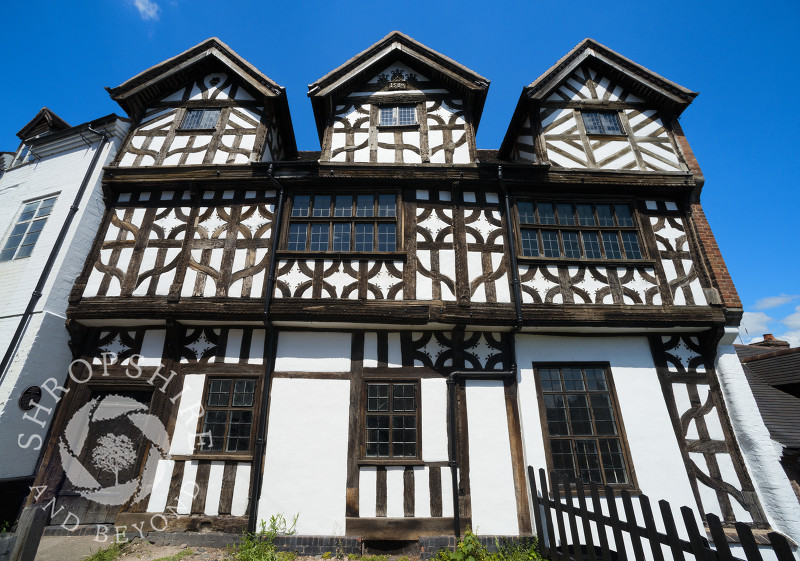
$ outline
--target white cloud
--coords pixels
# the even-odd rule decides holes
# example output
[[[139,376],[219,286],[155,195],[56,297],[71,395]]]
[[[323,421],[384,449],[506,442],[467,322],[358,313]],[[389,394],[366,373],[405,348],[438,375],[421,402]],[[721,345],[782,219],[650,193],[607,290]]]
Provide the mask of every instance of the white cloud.
[[[790,345],[790,347],[800,347],[800,330],[793,330],[779,335],[775,335],[776,339],[787,341]]]
[[[790,295],[782,294],[779,296],[767,297],[758,300],[753,308],[756,310],[764,310],[778,307],[788,303],[800,297],[800,295]]]
[[[797,306],[794,312],[781,320],[782,323],[788,327],[794,330],[800,330],[800,306]]]
[[[769,332],[768,324],[775,320],[763,312],[744,312],[739,330],[740,330],[740,335],[743,340],[747,344],[756,340],[761,340],[763,334]]]
[[[132,0],[133,6],[138,10],[139,14],[143,20],[158,20],[160,9],[159,5],[150,0]]]

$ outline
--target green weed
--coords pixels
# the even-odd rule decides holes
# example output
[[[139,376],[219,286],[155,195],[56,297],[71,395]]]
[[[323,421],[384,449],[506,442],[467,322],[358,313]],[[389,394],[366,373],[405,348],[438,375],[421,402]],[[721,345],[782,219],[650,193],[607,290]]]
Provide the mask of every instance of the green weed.
[[[156,559],[153,561],[178,561],[184,557],[194,554],[191,549],[185,549],[171,556],[168,556]]]
[[[99,550],[92,555],[84,559],[84,561],[113,561],[119,557],[124,553],[126,543],[117,543],[115,540],[109,547]]]

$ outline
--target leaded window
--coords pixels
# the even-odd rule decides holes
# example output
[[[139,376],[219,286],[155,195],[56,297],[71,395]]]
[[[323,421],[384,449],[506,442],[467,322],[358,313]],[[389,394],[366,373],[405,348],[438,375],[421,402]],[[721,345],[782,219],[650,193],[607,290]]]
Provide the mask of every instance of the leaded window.
[[[419,458],[419,388],[417,382],[371,382],[366,384],[364,400],[365,417],[363,442],[364,458]]]
[[[256,379],[231,379],[213,378],[208,380],[207,385],[199,450],[203,452],[246,452],[251,450],[251,441],[255,401]]]
[[[358,194],[324,195],[298,194],[294,196],[291,210],[286,249],[290,251],[333,252],[394,252],[398,249],[397,230],[398,203],[396,194]]]
[[[520,228],[520,248],[523,256],[532,257],[579,259],[602,259],[637,260],[643,258],[639,237],[630,205],[619,203],[592,204],[588,203],[568,203],[545,201],[519,201],[517,205]]]
[[[595,112],[583,111],[581,114],[587,134],[600,135],[625,135],[616,112]]]
[[[181,130],[215,129],[217,125],[221,111],[220,109],[195,109],[191,110],[187,110],[180,127]]]
[[[416,107],[413,105],[394,105],[390,106],[381,106],[379,109],[379,126],[400,126],[417,125],[417,120]]]
[[[23,258],[30,256],[58,197],[53,196],[25,203],[19,218],[12,229],[0,254],[0,262]]]
[[[610,370],[606,367],[598,365],[541,365],[536,368],[541,403],[545,419],[544,433],[550,454],[551,469],[557,473],[581,479],[584,483],[593,482],[603,485],[631,485],[626,447],[624,441],[620,417],[616,407]]]

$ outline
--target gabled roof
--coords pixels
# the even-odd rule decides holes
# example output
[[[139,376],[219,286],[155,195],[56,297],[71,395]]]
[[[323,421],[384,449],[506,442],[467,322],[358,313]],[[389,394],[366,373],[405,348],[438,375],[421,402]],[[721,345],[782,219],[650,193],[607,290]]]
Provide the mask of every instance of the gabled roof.
[[[765,382],[745,365],[744,370],[746,377],[764,422],[772,439],[787,447],[800,449],[800,399],[776,389]]]
[[[16,135],[23,141],[41,134],[55,132],[62,130],[69,129],[70,125],[53,112],[48,107],[43,107],[32,120],[27,123]]]
[[[501,145],[500,156],[504,158],[508,157],[518,134],[518,129],[523,123],[529,106],[543,101],[579,67],[585,62],[594,67],[606,77],[615,81],[655,107],[680,115],[698,94],[665,78],[590,38],[586,38],[577,45],[548,70],[528,85],[524,87],[513,116],[512,121]]]
[[[320,139],[322,139],[326,122],[326,112],[331,107],[325,100],[357,84],[367,80],[390,63],[400,61],[414,68],[424,69],[430,79],[438,82],[471,101],[474,128],[477,130],[490,81],[482,76],[449,58],[429,48],[399,31],[393,31],[368,48],[308,86],[308,95],[311,99]]]
[[[264,100],[273,99],[287,150],[292,157],[296,154],[296,144],[285,89],[269,78],[240,56],[218,38],[212,37],[180,54],[150,68],[138,74],[115,88],[106,88],[112,98],[132,117],[138,118],[150,104],[182,87],[188,82],[202,75],[221,70],[232,73],[242,80],[252,93]]]

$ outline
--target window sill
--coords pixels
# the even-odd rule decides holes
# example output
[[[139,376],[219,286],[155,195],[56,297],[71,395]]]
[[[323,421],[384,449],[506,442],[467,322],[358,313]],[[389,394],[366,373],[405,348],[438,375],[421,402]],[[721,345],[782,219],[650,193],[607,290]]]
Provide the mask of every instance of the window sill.
[[[311,252],[280,250],[276,253],[278,258],[291,259],[304,259],[308,260],[321,259],[329,259],[341,261],[385,260],[393,261],[394,260],[405,262],[407,261],[407,253],[403,252]]]
[[[188,129],[184,129],[180,128],[175,131],[178,133],[213,133],[217,131],[217,126],[213,128],[208,128]]]
[[[611,134],[595,133],[587,133],[587,137],[591,139],[614,140],[621,140],[626,141],[630,138],[626,135]]]
[[[358,465],[363,467],[374,466],[382,466],[386,467],[397,466],[422,466],[427,465],[423,460],[412,458],[366,458],[358,460]]]
[[[180,461],[246,461],[252,461],[253,457],[252,453],[230,453],[196,452],[192,455],[171,455],[169,459]]]
[[[657,261],[654,259],[599,259],[577,258],[545,257],[534,257],[517,255],[519,263],[534,264],[571,265],[577,265],[599,267],[605,266],[618,267],[629,267],[633,266],[642,267],[655,267]]]
[[[410,130],[418,130],[420,127],[419,123],[414,124],[406,125],[376,125],[377,129],[380,130],[390,131],[395,130],[405,131]]]

